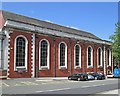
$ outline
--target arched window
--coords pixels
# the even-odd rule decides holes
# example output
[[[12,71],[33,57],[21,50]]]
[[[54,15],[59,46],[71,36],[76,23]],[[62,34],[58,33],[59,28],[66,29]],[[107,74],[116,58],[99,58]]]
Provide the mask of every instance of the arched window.
[[[28,42],[26,38],[25,37],[21,35],[21,36],[16,37],[15,42],[15,52],[14,50],[15,53],[14,55],[15,57],[14,61],[15,59],[14,63],[15,62],[14,68],[15,70],[19,68],[23,68],[27,69],[27,48],[28,50],[27,46]]]
[[[93,67],[93,51],[92,47],[88,47],[87,52],[87,59],[88,57],[87,61],[88,67]]]
[[[75,45],[75,53],[74,51],[75,55],[74,56],[76,57],[74,58],[75,60],[75,68],[80,67],[81,67],[81,49],[80,45],[76,44],[78,45]]]
[[[100,48],[98,48],[98,67],[102,66],[102,49]]]
[[[49,69],[49,42],[48,41],[43,39],[43,40],[40,41],[40,69],[45,68]]]
[[[59,64],[61,69],[62,67],[67,68],[67,47],[65,43],[63,42],[62,41],[59,45],[59,61],[60,59]]]
[[[107,62],[108,64],[106,65],[111,66],[111,52],[109,48],[107,51]]]

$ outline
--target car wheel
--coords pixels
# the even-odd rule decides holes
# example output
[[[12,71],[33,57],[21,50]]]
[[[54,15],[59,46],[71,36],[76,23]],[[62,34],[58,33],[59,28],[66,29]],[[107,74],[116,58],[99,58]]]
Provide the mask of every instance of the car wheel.
[[[102,77],[102,80],[104,80],[104,77]]]
[[[88,81],[88,80],[87,76],[85,80]]]
[[[68,80],[71,80],[71,78],[68,78]]]
[[[95,80],[97,80],[97,77],[95,77]]]
[[[82,79],[79,78],[76,80],[80,81]]]

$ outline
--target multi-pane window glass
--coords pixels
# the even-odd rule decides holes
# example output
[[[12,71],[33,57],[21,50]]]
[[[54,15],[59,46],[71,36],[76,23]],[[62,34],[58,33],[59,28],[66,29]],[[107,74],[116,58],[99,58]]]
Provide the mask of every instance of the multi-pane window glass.
[[[76,45],[75,48],[75,66],[79,66],[80,61],[79,60],[80,49],[79,45]]]
[[[91,47],[88,47],[88,66],[91,66],[91,62],[92,56],[91,58],[92,51]]]
[[[18,37],[16,40],[16,66],[25,66],[25,51],[26,47],[25,49],[26,45],[26,42],[24,38],[22,37]]]
[[[101,48],[99,48],[98,51],[98,65],[100,66],[102,62],[101,61],[102,57],[100,56],[102,56],[101,52]]]
[[[65,66],[65,51],[66,47],[64,43],[61,43],[60,46],[60,66]]]
[[[40,66],[47,66],[47,62],[48,50],[48,44],[46,40],[42,40],[41,42],[40,49]]]

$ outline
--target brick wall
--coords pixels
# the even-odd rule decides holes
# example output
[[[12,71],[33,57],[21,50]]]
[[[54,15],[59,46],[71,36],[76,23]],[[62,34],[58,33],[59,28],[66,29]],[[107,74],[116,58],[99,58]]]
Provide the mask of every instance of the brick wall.
[[[53,77],[55,76],[60,77],[69,76],[70,74],[79,73],[83,73],[88,72],[86,73],[93,72],[103,72],[103,68],[98,68],[97,65],[97,50],[100,46],[101,47],[103,52],[103,46],[99,44],[91,43],[93,42],[88,42],[73,40],[66,38],[57,37],[45,35],[40,34],[36,34],[35,37],[35,77]],[[8,62],[9,68],[9,72],[8,70],[9,76],[7,77],[14,78],[30,78],[32,74],[31,75],[32,69],[32,61],[31,57],[32,49],[32,33],[29,32],[17,31],[14,30],[11,34],[10,32],[10,45],[9,64]],[[20,72],[14,71],[14,46],[15,38],[20,35],[24,35],[27,38],[28,42],[28,71],[26,72],[23,71],[22,73]],[[50,44],[50,51],[49,49],[50,55],[49,63],[50,65],[50,69],[46,69],[42,70],[39,69],[40,65],[39,62],[39,48],[40,48],[39,44],[42,39],[46,39]],[[67,46],[67,69],[59,69],[59,59],[58,55],[59,49],[59,43],[61,42],[65,42]],[[81,46],[81,68],[74,69],[74,47],[77,43],[78,44]],[[87,68],[87,47],[90,46],[93,48],[93,68]],[[69,65],[71,64],[72,66]],[[108,69],[107,67],[106,70]],[[109,69],[111,70],[110,67]],[[104,65],[103,66],[104,68]]]

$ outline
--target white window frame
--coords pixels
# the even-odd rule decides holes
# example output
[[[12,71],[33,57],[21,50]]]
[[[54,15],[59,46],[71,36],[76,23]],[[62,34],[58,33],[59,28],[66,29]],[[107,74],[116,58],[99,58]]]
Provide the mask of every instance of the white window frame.
[[[109,62],[108,60],[109,64],[109,66],[107,63],[107,67],[110,66],[111,66],[111,51],[108,47],[107,51],[107,53],[109,49]],[[108,56],[108,53],[107,54]],[[108,59],[108,58],[107,57],[107,59]]]
[[[87,49],[87,68],[93,68],[93,48],[90,46],[88,46]],[[91,47],[91,65],[88,65],[88,48]]]
[[[81,57],[82,59],[81,52],[81,46],[78,44],[77,43],[74,47],[74,68],[76,68],[74,69],[81,68]],[[77,45],[78,45],[80,49],[79,50],[79,64],[80,65],[76,66],[76,56],[75,58],[76,54],[76,50],[75,50]]]
[[[39,46],[39,70],[49,70],[50,68],[50,61],[49,63],[50,57],[50,44],[48,40],[47,39],[42,39],[41,41],[40,39]],[[40,60],[41,56],[41,42],[44,40],[46,41],[48,45],[47,52],[48,53],[47,58],[47,66],[41,66],[41,58]]]
[[[17,71],[17,69],[21,68],[19,69],[24,68],[27,70],[27,65],[28,67],[27,63],[28,65],[28,41],[26,37],[22,35],[18,35],[15,39],[14,44],[14,71]],[[24,38],[26,43],[25,46],[25,66],[16,66],[16,42],[17,38],[19,38],[20,37]]]
[[[103,58],[102,49],[100,46],[99,48],[97,50],[97,62],[98,68],[101,67],[103,67],[103,63],[102,65],[103,62]],[[98,62],[99,64],[99,57],[98,59],[99,51],[98,53],[99,49],[100,48],[101,52],[101,64],[99,66]]]
[[[67,44],[66,43],[62,41],[62,42],[59,43],[59,47],[58,56],[59,60],[58,58],[59,65],[59,69],[67,69]],[[65,66],[60,66],[60,44],[63,43],[65,44]]]

